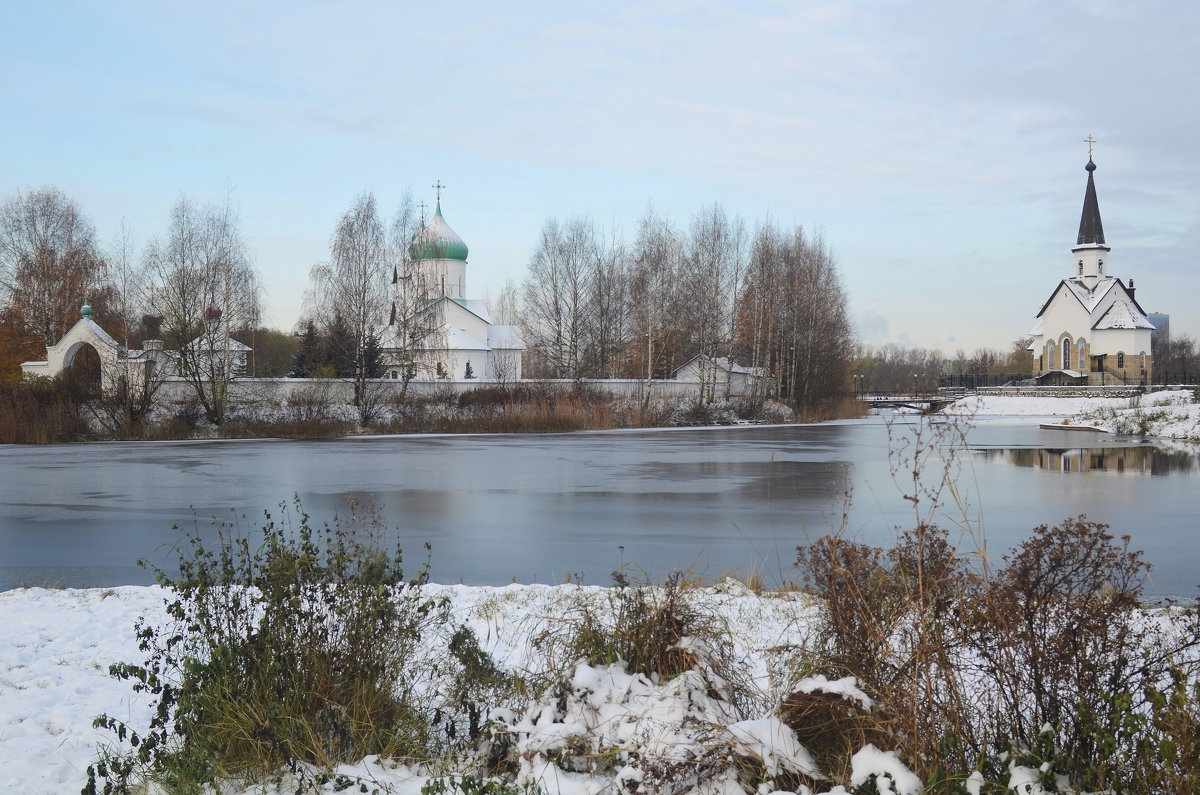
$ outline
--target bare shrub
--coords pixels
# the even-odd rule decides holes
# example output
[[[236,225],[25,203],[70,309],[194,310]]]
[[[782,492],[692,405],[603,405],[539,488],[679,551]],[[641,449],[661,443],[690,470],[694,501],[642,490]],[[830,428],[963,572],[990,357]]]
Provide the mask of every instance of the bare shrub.
[[[821,660],[839,676],[856,675],[868,692],[882,702],[878,710],[855,723],[857,736],[870,737],[874,746],[897,748],[922,777],[938,779],[947,771],[969,769],[978,745],[964,710],[967,684],[956,675],[964,638],[955,612],[976,582],[947,539],[945,529],[925,524],[903,534],[889,551],[829,535],[798,551],[797,561],[804,585],[823,600],[825,607],[820,635],[824,642]],[[837,748],[849,740],[833,738]],[[839,757],[844,771],[849,757]]]
[[[1197,612],[1168,609],[1150,615],[1140,601],[1149,566],[1124,537],[1117,541],[1104,525],[1077,516],[1054,527],[1041,526],[1004,558],[1004,567],[989,581],[970,569],[938,528],[925,525],[902,535],[889,551],[828,536],[798,552],[804,584],[825,601],[821,637],[826,645],[807,665],[858,676],[881,705],[853,729],[879,748],[894,747],[924,781],[949,783],[978,768],[993,786],[1008,781],[1010,763],[1033,769],[1048,786],[1061,779],[1088,790],[1108,790],[1135,781],[1146,783],[1139,791],[1187,791],[1198,770],[1178,750],[1197,747],[1198,694],[1190,687],[1198,671],[1196,650],[1200,643]],[[784,706],[798,734],[804,731],[802,711],[817,721],[823,716],[819,704],[789,696]],[[825,741],[849,743],[837,735],[848,727],[841,727]],[[836,763],[824,760],[836,775]]]
[[[80,401],[69,387],[58,381],[38,379],[11,383],[0,383],[0,444],[42,444],[73,441],[83,438],[87,431],[86,424],[80,415]]]
[[[992,736],[1010,738],[1019,747],[1033,747],[1044,726],[1053,726],[1056,754],[1052,767],[1088,789],[1118,786],[1147,764],[1140,746],[1154,735],[1153,726],[1142,719],[1156,705],[1147,697],[1169,681],[1172,671],[1198,643],[1194,620],[1167,630],[1168,623],[1149,621],[1140,603],[1150,566],[1138,551],[1131,551],[1129,535],[1116,540],[1105,525],[1079,516],[1052,527],[1043,525],[1005,558],[1006,565],[981,599],[972,646],[994,697],[987,714]]]

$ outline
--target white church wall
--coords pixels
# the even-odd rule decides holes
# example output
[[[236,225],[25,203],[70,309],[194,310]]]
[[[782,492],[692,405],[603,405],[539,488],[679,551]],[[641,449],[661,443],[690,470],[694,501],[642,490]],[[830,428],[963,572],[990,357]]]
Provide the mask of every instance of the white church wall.
[[[473,378],[482,378],[487,373],[487,367],[488,351],[465,351],[459,353],[460,362],[452,377],[456,379],[466,379],[466,367],[468,362],[470,362]]]
[[[447,301],[443,309],[445,322],[450,325],[461,329],[477,340],[484,341],[488,340],[488,324],[481,318],[453,301]]]
[[[275,405],[319,390],[332,403],[349,404],[353,398],[353,379],[338,379],[244,378],[229,383],[229,397],[236,403]],[[456,394],[474,389],[513,384],[513,379],[499,379],[480,376],[475,379],[439,379],[427,381],[410,381],[405,394],[412,396],[429,396],[449,393]],[[646,393],[646,382],[641,379],[583,379],[579,382],[569,379],[545,379],[525,383],[556,386],[564,390],[574,389],[578,383],[601,390],[615,397],[643,398]],[[165,402],[189,400],[194,396],[194,389],[188,380],[178,377],[171,377],[164,380],[156,393],[156,401]],[[651,399],[696,395],[698,383],[670,380],[652,381],[649,388]],[[401,380],[380,379],[373,382],[392,395],[398,396],[406,390]]]
[[[517,349],[507,349],[493,348],[489,354],[487,368],[483,375],[489,379],[508,382],[520,380],[522,375],[522,351]]]

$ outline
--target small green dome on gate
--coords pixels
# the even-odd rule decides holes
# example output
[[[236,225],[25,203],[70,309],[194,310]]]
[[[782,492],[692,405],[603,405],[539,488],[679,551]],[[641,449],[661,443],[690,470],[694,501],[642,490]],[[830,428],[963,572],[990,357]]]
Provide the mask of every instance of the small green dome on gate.
[[[442,216],[439,201],[432,219],[415,234],[409,249],[410,256],[413,260],[444,259],[466,262],[468,254],[468,247],[461,237],[451,229]]]
[[[81,313],[83,317],[90,317],[92,313],[92,309],[86,299],[85,302],[81,309]]]

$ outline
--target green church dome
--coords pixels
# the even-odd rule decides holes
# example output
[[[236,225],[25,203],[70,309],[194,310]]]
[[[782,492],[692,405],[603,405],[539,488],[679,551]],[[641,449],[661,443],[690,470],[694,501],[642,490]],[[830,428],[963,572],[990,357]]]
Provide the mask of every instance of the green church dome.
[[[468,247],[461,237],[451,229],[442,216],[439,201],[432,219],[419,231],[415,234],[409,249],[410,256],[413,260],[444,259],[466,262],[468,254]]]

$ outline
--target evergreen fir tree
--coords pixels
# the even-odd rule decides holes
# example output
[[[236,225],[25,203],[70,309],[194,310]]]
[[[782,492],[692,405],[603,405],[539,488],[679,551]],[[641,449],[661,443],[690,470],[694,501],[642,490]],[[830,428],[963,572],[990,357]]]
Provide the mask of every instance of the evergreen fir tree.
[[[306,323],[304,332],[301,337],[298,349],[291,359],[291,366],[288,375],[293,378],[310,378],[314,368],[320,364],[322,341],[317,332],[314,324],[311,320]]]
[[[367,337],[363,352],[365,367],[365,378],[379,378],[383,375],[382,352],[378,335],[372,331]]]
[[[332,366],[337,376],[343,378],[352,378],[355,374],[355,342],[353,333],[340,313],[336,313],[326,332],[320,364],[327,364]]]
[[[471,379],[475,378],[475,376],[472,365],[470,361],[466,362],[464,377],[466,379]]]

